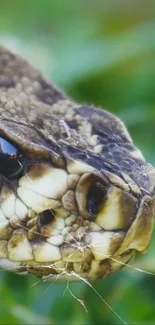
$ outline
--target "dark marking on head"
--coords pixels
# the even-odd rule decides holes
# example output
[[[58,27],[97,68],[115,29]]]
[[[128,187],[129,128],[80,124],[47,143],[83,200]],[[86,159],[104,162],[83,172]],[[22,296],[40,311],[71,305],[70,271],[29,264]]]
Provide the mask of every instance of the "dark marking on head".
[[[40,91],[37,95],[40,101],[49,105],[53,105],[54,103],[60,101],[58,100],[62,100],[66,98],[66,96],[59,90],[43,79],[41,78],[38,79],[38,80],[41,86],[41,90]]]
[[[9,88],[11,88],[15,86],[15,83],[12,77],[8,76],[9,77],[5,76],[1,75],[3,76],[0,76],[0,87]]]

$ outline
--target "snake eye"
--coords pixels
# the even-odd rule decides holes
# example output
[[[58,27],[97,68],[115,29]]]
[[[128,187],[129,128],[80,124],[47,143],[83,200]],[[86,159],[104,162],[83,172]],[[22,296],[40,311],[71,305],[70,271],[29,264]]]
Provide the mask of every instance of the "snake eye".
[[[100,207],[106,197],[107,190],[106,189],[107,187],[99,181],[96,181],[92,183],[88,191],[87,202],[87,210],[90,216],[95,216],[97,214]]]
[[[0,138],[0,174],[1,174],[10,179],[11,178],[17,177],[20,174],[24,167],[24,160],[25,162],[24,156],[21,152],[19,148],[18,148],[7,140],[1,137]]]

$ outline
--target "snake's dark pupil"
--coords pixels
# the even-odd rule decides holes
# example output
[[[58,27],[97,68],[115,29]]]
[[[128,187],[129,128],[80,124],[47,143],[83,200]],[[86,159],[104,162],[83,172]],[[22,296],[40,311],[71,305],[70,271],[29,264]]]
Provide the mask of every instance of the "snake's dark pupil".
[[[8,178],[12,178],[16,177],[20,174],[23,169],[24,165],[24,156],[23,156],[18,148],[5,139],[1,137],[0,138],[0,174]]]
[[[53,210],[51,209],[49,210],[47,210],[40,214],[39,219],[40,228],[41,227],[43,227],[47,225],[55,219],[55,214]]]
[[[95,217],[99,209],[101,204],[105,198],[106,196],[106,186],[100,182],[99,181],[95,181],[90,187],[88,192],[87,201],[87,210],[91,218]]]

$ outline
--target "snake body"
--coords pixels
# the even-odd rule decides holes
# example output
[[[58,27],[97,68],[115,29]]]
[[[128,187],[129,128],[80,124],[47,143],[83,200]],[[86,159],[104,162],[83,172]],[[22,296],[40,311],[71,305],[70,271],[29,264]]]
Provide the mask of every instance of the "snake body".
[[[0,138],[10,144],[18,150],[22,159],[17,159],[19,170],[11,175],[4,172],[6,166],[0,158],[0,267],[9,269],[19,273],[33,274],[42,278],[49,278],[58,277],[76,279],[93,279],[102,278],[117,271],[139,252],[145,251],[150,243],[154,222],[154,169],[144,158],[140,151],[135,147],[125,126],[120,119],[104,110],[86,105],[80,105],[74,102],[47,80],[34,68],[18,56],[0,46]],[[4,155],[4,150],[1,144],[1,150]]]

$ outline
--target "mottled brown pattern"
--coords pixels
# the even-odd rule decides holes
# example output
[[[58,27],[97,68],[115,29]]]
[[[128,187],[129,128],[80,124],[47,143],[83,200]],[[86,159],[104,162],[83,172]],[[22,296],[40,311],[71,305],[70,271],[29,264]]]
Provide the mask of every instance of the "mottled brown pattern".
[[[50,83],[44,80],[38,71],[36,70],[25,61],[2,47],[0,49],[0,84],[1,88],[0,93],[0,113],[1,115],[0,128],[7,136],[33,155],[39,156],[39,151],[41,155],[44,153],[46,157],[52,155],[54,163],[61,165],[65,163],[63,158],[64,154],[86,160],[88,164],[100,168],[103,166],[110,171],[124,172],[130,175],[139,185],[147,190],[149,180],[146,174],[144,177],[145,162],[141,154],[134,146],[131,139],[124,125],[118,118],[103,110],[92,107],[79,105],[68,99],[66,95],[56,88]],[[5,77],[5,82],[2,81]]]
[[[7,261],[19,262],[15,266],[15,271],[31,273],[41,277],[61,274],[66,277],[69,275],[92,279],[104,277],[116,271],[121,268],[121,263],[127,263],[134,256],[136,251],[140,252],[146,249],[150,241],[154,223],[153,215],[155,178],[152,166],[146,162],[140,151],[135,147],[125,126],[118,118],[104,110],[86,105],[79,105],[51,83],[43,78],[39,72],[25,61],[1,46],[0,51],[0,136],[5,138],[18,147],[26,157],[26,165],[23,175],[18,179],[10,180],[0,175],[0,266],[4,268],[6,256]],[[89,190],[97,180],[104,187],[102,203],[91,214],[91,204],[96,204],[95,192]],[[94,237],[99,239],[99,249],[92,245]],[[12,204],[12,214],[10,218],[8,204]],[[46,180],[47,174],[51,181],[50,186]],[[6,183],[10,192],[5,193]],[[43,194],[37,189],[42,186]],[[113,191],[119,194],[112,196]],[[105,220],[109,212],[109,220]],[[11,202],[11,192],[14,197]],[[104,209],[106,205],[106,212],[104,217]],[[52,219],[48,218],[51,212]],[[92,196],[88,199],[90,192]],[[62,185],[57,187],[63,181]]]

